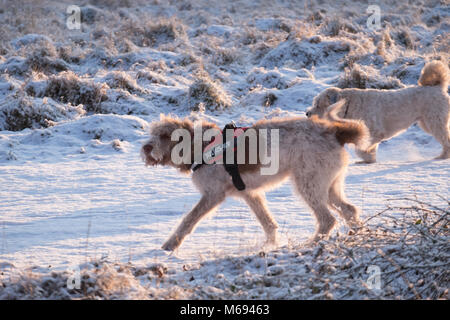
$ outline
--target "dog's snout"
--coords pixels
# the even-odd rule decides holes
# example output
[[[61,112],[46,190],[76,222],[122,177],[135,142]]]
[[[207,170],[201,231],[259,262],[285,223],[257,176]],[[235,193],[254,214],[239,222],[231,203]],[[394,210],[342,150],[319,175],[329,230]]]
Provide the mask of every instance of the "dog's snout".
[[[153,148],[150,144],[147,144],[143,146],[143,149],[146,154],[150,154]]]
[[[307,117],[310,117],[312,113],[309,111],[307,111],[306,114]]]

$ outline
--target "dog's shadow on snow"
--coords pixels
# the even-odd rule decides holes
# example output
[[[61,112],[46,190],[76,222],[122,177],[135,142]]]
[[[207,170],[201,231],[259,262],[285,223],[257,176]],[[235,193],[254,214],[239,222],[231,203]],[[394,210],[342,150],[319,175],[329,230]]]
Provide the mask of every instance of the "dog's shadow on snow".
[[[400,162],[394,163],[383,163],[383,165],[396,166],[389,168],[368,172],[359,174],[358,173],[348,174],[348,181],[356,180],[356,181],[374,178],[383,177],[390,174],[394,174],[411,171],[415,169],[419,169],[424,166],[431,164],[439,160],[430,159],[432,160],[427,160],[418,162],[410,163],[404,163]],[[352,167],[377,166],[377,163],[373,164],[354,163]]]

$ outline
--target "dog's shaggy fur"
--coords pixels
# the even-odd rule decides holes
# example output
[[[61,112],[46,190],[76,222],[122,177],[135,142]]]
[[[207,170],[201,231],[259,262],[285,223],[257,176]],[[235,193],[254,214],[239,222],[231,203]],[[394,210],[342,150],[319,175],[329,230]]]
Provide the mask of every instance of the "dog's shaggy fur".
[[[264,229],[269,243],[276,243],[277,235],[277,224],[268,209],[265,202],[264,189],[272,187],[290,177],[293,185],[315,214],[318,224],[315,239],[328,235],[334,226],[336,221],[329,209],[337,211],[349,225],[358,224],[359,210],[346,200],[343,189],[346,169],[349,157],[343,146],[347,143],[353,143],[362,147],[368,134],[367,128],[360,122],[352,120],[331,120],[314,118],[313,119],[301,118],[282,118],[258,121],[252,128],[256,130],[267,129],[270,141],[271,129],[279,129],[279,171],[273,175],[262,175],[259,169],[266,166],[260,158],[256,164],[239,164],[239,169],[246,187],[245,191],[238,191],[234,186],[229,175],[221,164],[204,165],[199,169],[192,173],[192,180],[202,196],[196,206],[186,215],[177,229],[164,245],[163,249],[171,251],[179,247],[187,235],[191,233],[200,220],[217,207],[228,196],[240,197],[247,203]],[[153,122],[150,129],[150,138],[142,147],[141,154],[146,165],[167,165],[175,167],[186,173],[190,172],[190,164],[176,165],[171,159],[171,150],[179,141],[171,141],[171,134],[175,129],[184,128],[194,134],[194,124],[187,119],[179,119],[161,115],[160,121]],[[213,123],[203,122],[202,127],[204,131],[211,128],[217,128]],[[331,109],[335,111],[344,104],[340,102]],[[269,155],[273,150],[269,144],[266,149]]]
[[[357,154],[367,163],[372,163],[376,161],[376,153],[378,145],[381,141],[386,140],[404,131],[414,123],[418,121],[421,128],[432,135],[442,146],[443,150],[438,159],[446,159],[450,157],[450,98],[447,92],[449,80],[449,72],[447,66],[439,61],[433,61],[426,64],[423,69],[418,82],[418,86],[395,90],[388,90],[368,89],[364,90],[351,88],[347,89],[329,88],[318,95],[313,101],[313,105],[307,112],[307,116],[317,115],[322,118],[330,105],[341,99],[345,99],[348,103],[338,112],[341,118],[363,120],[370,132],[371,137],[369,146],[365,149],[357,148]]]

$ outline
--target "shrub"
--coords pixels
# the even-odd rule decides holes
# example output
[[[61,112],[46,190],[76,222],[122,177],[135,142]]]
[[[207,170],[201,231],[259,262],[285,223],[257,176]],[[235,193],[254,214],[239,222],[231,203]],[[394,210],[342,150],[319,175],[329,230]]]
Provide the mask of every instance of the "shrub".
[[[405,29],[401,29],[396,35],[396,37],[397,41],[407,49],[413,49],[414,47],[414,41],[409,31]]]
[[[376,69],[366,66],[364,67],[357,64],[354,64],[352,68],[346,68],[344,75],[339,78],[338,82],[337,87],[342,88],[354,88],[365,89],[369,88],[380,89],[393,89],[405,87],[404,86],[399,79],[380,75]]]
[[[237,55],[235,50],[233,49],[224,48],[220,48],[215,51],[215,52],[212,59],[214,64],[219,66],[224,65],[228,65],[232,63],[237,59]]]
[[[130,20],[128,22],[122,30],[126,36],[130,38],[136,46],[157,46],[175,41],[177,39],[186,37],[185,26],[175,19],[160,19],[155,22],[150,22],[142,25],[138,22]]]
[[[68,71],[69,72],[63,72],[59,75],[50,77],[45,90],[43,96],[51,97],[54,99],[64,103],[70,103],[74,105],[84,104],[86,111],[90,111],[97,112],[101,111],[100,107],[100,103],[107,100],[106,90],[106,86],[99,85],[87,80],[82,80],[72,72]]]
[[[26,128],[47,127],[53,123],[61,120],[75,118],[76,116],[83,115],[85,112],[82,106],[71,106],[73,105],[64,106],[46,99],[32,99],[25,95],[20,96],[12,96],[4,100],[5,102],[0,107],[0,130],[20,131]]]
[[[69,67],[63,60],[47,56],[43,51],[39,50],[34,52],[28,56],[25,62],[28,67],[27,69],[33,71],[42,72],[46,74],[53,74],[69,70]]]
[[[161,75],[156,72],[149,70],[140,70],[139,72],[138,70],[137,77],[139,79],[145,79],[151,82],[152,83],[163,84],[163,85],[167,84],[167,81],[164,76]]]
[[[188,95],[189,102],[188,103],[191,108],[196,109],[198,108],[200,103],[204,103],[208,109],[218,109],[227,108],[231,106],[231,99],[220,86],[219,84],[215,82],[205,73],[198,74],[196,79],[189,88]]]
[[[123,71],[111,71],[105,78],[105,80],[109,87],[114,88],[122,89],[131,92],[140,93],[145,92],[145,89],[144,89],[137,84],[136,80]]]
[[[343,32],[344,31],[352,33],[356,33],[357,31],[354,26],[350,23],[338,18],[333,18],[335,19],[327,20],[324,24],[322,30],[324,34],[329,36],[334,37],[338,36],[342,29]]]

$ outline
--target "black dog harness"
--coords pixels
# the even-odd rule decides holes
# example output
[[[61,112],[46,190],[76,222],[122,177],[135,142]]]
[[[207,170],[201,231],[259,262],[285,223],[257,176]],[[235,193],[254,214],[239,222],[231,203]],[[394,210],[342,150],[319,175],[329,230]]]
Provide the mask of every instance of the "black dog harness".
[[[237,136],[234,136],[234,147],[229,149],[229,144],[227,143],[226,136],[226,130],[231,129],[235,130],[237,129],[241,129],[245,132],[248,128],[239,128],[233,123],[225,125],[222,131],[222,145],[219,145],[223,151],[223,160],[224,158],[223,164],[225,169],[232,179],[233,184],[237,190],[241,191],[245,189],[245,185],[240,175],[238,166],[237,161]],[[192,165],[191,170],[194,172],[200,168],[205,164],[202,158],[202,163],[199,164],[194,162]],[[233,152],[233,163],[229,164],[226,163],[227,155],[229,152]],[[211,151],[212,153],[212,157],[214,157],[215,148]]]
[[[343,116],[344,120],[347,116],[349,109],[349,105],[350,105],[347,101],[346,104],[346,108]]]

